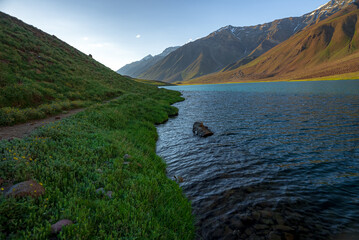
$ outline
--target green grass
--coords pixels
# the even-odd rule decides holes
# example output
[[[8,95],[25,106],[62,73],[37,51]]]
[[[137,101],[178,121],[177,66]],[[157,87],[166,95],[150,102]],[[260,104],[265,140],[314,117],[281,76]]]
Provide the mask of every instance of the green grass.
[[[177,115],[177,109],[169,105],[177,101],[181,101],[180,93],[159,88],[123,77],[58,39],[5,14],[0,12],[0,125],[11,125],[31,119],[43,118],[67,109],[82,107],[89,107],[84,111],[61,121],[42,127],[28,137],[10,141],[0,141],[0,239],[48,239],[54,237],[60,239],[194,239],[194,222],[189,201],[185,198],[180,187],[166,176],[166,164],[155,152],[157,136],[155,124],[165,122],[169,115]],[[29,179],[33,179],[42,183],[46,190],[46,194],[37,199],[27,198],[5,198],[3,194],[10,186]],[[51,236],[50,225],[65,218],[71,219],[74,224],[65,228],[58,236]],[[112,199],[95,192],[99,187],[113,192]],[[124,154],[131,154],[130,165],[124,164]],[[103,100],[117,98],[105,104]]]
[[[72,47],[53,36],[49,35],[10,16],[0,12],[0,125],[5,126],[27,121],[32,119],[41,118],[72,108],[76,108],[86,106],[116,97],[129,92],[135,93],[144,91],[145,87],[130,79],[124,77],[116,73],[85,54]],[[46,105],[55,106],[52,110],[47,109]]]
[[[177,109],[168,105],[181,99],[177,93],[162,89],[152,91],[145,95],[135,94],[125,94],[118,99],[103,105],[98,104],[70,118],[43,127],[29,137],[22,140],[6,141],[0,142],[0,176],[7,182],[16,183],[30,179],[34,179],[42,183],[46,190],[46,194],[38,199],[10,199],[0,198],[0,239],[45,239],[51,236],[50,225],[64,218],[70,219],[76,223],[66,228],[58,237],[62,239],[192,239],[194,235],[193,219],[189,202],[184,198],[178,185],[166,177],[166,165],[155,153],[157,135],[154,123],[164,122],[168,116],[176,114]],[[112,199],[96,193],[96,189],[101,187],[114,192]],[[130,165],[123,165],[124,154],[131,154]]]

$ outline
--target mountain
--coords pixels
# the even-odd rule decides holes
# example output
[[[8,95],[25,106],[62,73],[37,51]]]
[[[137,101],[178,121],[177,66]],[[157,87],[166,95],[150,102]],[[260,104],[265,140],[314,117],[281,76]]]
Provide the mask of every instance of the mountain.
[[[247,64],[231,70],[228,69],[222,72],[191,80],[189,83],[209,83],[232,82],[240,82],[252,80],[269,80],[292,79],[306,79],[353,73],[359,73],[359,35],[357,34],[359,30],[359,5],[358,1],[330,17],[310,27],[305,29],[279,45],[273,48],[253,61]]]
[[[313,25],[337,12],[350,4],[353,0],[332,0],[317,9],[300,17],[293,17],[276,20],[272,22],[254,26],[240,27],[227,26],[220,29],[203,38],[185,45],[170,54],[162,60],[158,62],[138,77],[142,78],[159,80],[169,82],[185,81],[222,70],[224,68],[228,70],[234,69],[255,59],[275,46],[291,37],[291,36],[309,26]]]
[[[142,60],[131,63],[126,65],[118,70],[117,73],[122,74],[120,75],[125,75],[136,78],[137,77],[146,71],[151,67],[164,58],[169,54],[179,48],[180,47],[170,47],[166,49],[165,49],[162,53],[155,56],[149,55],[143,58]]]

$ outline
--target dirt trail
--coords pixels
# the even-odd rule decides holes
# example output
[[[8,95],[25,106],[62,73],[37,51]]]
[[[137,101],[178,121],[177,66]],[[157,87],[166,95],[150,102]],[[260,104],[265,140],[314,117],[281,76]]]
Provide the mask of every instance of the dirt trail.
[[[43,119],[37,120],[33,120],[26,123],[16,125],[12,126],[0,127],[0,140],[10,139],[15,138],[22,138],[29,135],[31,132],[37,128],[52,122],[58,121],[64,118],[68,117],[84,110],[86,109],[84,108],[80,109],[76,109],[70,110],[66,113],[61,114],[50,117]]]

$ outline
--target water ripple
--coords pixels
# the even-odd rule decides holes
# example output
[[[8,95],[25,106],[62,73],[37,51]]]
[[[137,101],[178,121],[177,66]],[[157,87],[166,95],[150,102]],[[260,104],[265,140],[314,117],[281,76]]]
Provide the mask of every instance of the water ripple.
[[[348,233],[355,234],[359,228],[359,94],[352,91],[354,87],[359,87],[359,82],[349,82],[313,83],[305,83],[305,89],[298,82],[296,92],[294,85],[282,84],[274,84],[279,90],[271,89],[267,84],[262,92],[261,85],[242,85],[238,92],[225,86],[216,90],[202,91],[193,91],[188,87],[182,92],[187,101],[175,104],[180,109],[179,116],[158,127],[159,139],[157,149],[158,154],[164,158],[168,165],[168,177],[181,176],[185,180],[180,185],[192,203],[194,213],[197,219],[198,239],[284,239],[336,239]],[[204,139],[193,136],[192,126],[195,121],[203,121],[215,132],[214,136]],[[200,90],[199,85],[192,89]],[[284,89],[289,86],[288,94]]]

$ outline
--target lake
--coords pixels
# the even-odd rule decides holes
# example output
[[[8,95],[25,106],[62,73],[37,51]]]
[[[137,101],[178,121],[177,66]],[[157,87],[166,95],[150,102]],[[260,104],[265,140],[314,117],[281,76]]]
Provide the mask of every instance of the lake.
[[[179,184],[192,204],[193,212],[196,217],[197,239],[344,239],[348,237],[359,238],[359,80],[340,81],[286,82],[184,86],[165,87],[182,92],[186,101],[174,104],[179,110],[179,115],[158,127],[159,140],[157,146],[157,152],[167,163],[168,178],[184,179]],[[200,138],[192,134],[192,126],[195,121],[201,121],[215,133],[212,137]]]

